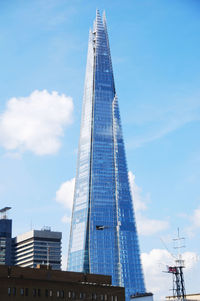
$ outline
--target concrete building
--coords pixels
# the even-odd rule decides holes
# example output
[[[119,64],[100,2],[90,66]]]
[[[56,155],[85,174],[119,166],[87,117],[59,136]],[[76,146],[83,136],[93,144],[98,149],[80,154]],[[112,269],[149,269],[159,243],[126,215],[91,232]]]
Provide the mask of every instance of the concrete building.
[[[200,293],[196,294],[198,293],[194,294],[187,294],[185,297],[184,301],[200,301]],[[166,301],[176,301],[177,299],[172,296],[167,296],[166,299]]]
[[[12,263],[12,220],[7,218],[7,211],[11,209],[10,207],[5,207],[0,210],[0,254],[0,265],[4,264],[11,265]]]
[[[136,294],[131,296],[130,299],[136,301],[153,301],[153,294],[151,293],[146,293],[142,294]]]
[[[28,267],[35,268],[38,264],[42,264],[51,265],[52,269],[59,270],[61,269],[61,244],[62,232],[54,232],[49,229],[51,228],[45,228],[41,230],[32,230],[26,233],[17,236],[14,240],[13,245],[14,261],[14,265],[18,265],[22,267]]]
[[[67,300],[85,300],[108,301],[125,301],[125,293],[124,288],[111,285],[111,277],[107,276],[91,274],[87,274],[74,272],[54,271],[44,266],[39,269],[22,268],[15,266],[11,267],[3,265],[5,266],[0,266],[0,299],[4,301],[17,301],[26,300],[30,301],[39,299],[41,301],[50,299],[52,301],[60,299]]]

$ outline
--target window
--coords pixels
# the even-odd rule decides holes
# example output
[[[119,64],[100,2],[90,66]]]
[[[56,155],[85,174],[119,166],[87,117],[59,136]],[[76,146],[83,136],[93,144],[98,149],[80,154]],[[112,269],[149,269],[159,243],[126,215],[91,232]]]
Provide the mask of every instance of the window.
[[[69,291],[68,294],[68,298],[71,299],[72,295],[71,291]]]
[[[104,295],[100,295],[100,300],[103,301],[104,301]]]
[[[61,290],[60,293],[60,297],[63,298],[64,298],[64,290]]]
[[[37,293],[36,294],[36,290],[37,289],[33,288],[33,296],[35,297]]]
[[[48,289],[45,289],[45,296],[48,297],[49,296],[49,292]]]
[[[72,292],[72,299],[76,299],[76,295],[75,292]]]
[[[20,291],[20,295],[23,296],[24,296],[24,288],[21,288]]]
[[[49,291],[49,296],[52,297],[53,295],[53,290],[51,288]]]
[[[25,288],[25,296],[28,296],[28,288]]]
[[[106,293],[104,296],[104,300],[107,301],[108,299],[108,297]]]
[[[8,294],[10,297],[11,293],[11,288],[9,286],[8,290]]]
[[[41,291],[42,290],[38,289],[38,296],[41,296]]]
[[[81,299],[85,299],[86,298],[86,294],[82,292],[80,292],[79,298]]]
[[[60,292],[59,289],[56,293],[57,298],[61,297],[60,296]]]
[[[97,300],[97,296],[96,293],[93,293],[92,296],[92,300]]]
[[[16,293],[16,289],[17,288],[13,287],[13,294],[15,297]]]

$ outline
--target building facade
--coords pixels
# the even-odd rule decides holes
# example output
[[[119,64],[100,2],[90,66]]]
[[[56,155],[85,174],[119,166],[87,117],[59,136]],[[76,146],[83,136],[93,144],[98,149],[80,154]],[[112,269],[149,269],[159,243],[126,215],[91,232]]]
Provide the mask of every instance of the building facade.
[[[7,216],[6,212],[12,208],[9,207],[5,207],[0,210],[1,217],[0,220],[0,265],[5,265],[3,264],[11,265],[12,263],[12,220],[7,218]]]
[[[117,97],[115,87],[105,15],[103,21],[98,11],[93,29],[89,34],[89,40],[85,84],[83,102],[81,127],[75,188],[68,256],[68,270],[73,271],[99,274],[112,275],[112,284],[125,287],[126,293],[126,300],[130,300],[130,296],[138,293],[145,294],[145,288],[140,258],[140,253],[135,219],[132,200],[129,183],[127,166]]]
[[[14,261],[14,265],[18,265],[22,267],[28,267],[35,268],[38,264],[42,264],[51,265],[52,269],[59,270],[61,269],[61,244],[62,232],[53,232],[48,228],[41,230],[32,230],[26,233],[17,236],[14,240],[13,247]]]
[[[184,300],[185,301],[200,301],[200,293],[197,293],[193,294],[186,294]],[[173,296],[167,296],[166,299],[166,301],[177,301],[177,298]]]
[[[27,301],[38,300],[42,301],[48,299],[52,301],[57,300],[77,300],[114,301],[125,301],[125,292],[123,287],[115,287],[111,285],[111,277],[99,275],[89,275],[81,273],[58,271],[54,271],[43,266],[38,269],[23,268],[15,266],[11,267],[3,265],[5,266],[0,266],[0,299],[4,301],[14,301],[29,300]]]

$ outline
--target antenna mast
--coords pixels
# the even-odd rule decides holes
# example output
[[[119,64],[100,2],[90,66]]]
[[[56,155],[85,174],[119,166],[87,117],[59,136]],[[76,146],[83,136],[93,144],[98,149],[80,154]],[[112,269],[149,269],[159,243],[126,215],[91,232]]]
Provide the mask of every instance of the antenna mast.
[[[179,228],[178,229],[178,237],[174,239],[173,239],[175,246],[174,244],[174,249],[177,249],[178,253],[177,258],[175,261],[175,265],[173,266],[167,266],[168,270],[167,272],[172,274],[173,276],[173,294],[174,300],[179,300],[181,301],[185,299],[186,295],[185,286],[184,281],[183,268],[185,268],[185,264],[181,254],[180,251],[181,247],[182,248],[186,246],[182,243],[185,239],[184,237],[180,237]]]

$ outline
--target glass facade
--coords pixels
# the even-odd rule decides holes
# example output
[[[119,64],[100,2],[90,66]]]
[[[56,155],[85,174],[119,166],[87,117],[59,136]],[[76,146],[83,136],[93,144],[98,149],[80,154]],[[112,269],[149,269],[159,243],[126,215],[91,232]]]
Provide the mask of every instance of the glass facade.
[[[130,300],[130,295],[138,293],[145,293],[145,288],[140,258],[140,254],[133,207],[129,184],[127,166],[117,98],[115,88],[109,44],[105,16],[102,20],[98,10],[93,29],[89,35],[89,41],[82,115],[76,179],[74,197],[67,269],[70,271],[85,272],[108,275],[112,275],[112,284],[126,287],[126,300]]]
[[[0,266],[1,264],[6,265],[11,265],[12,261],[12,252],[11,254],[12,248],[12,221],[13,220],[1,218],[3,219],[0,219]]]

